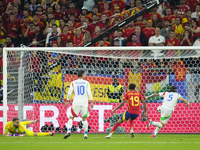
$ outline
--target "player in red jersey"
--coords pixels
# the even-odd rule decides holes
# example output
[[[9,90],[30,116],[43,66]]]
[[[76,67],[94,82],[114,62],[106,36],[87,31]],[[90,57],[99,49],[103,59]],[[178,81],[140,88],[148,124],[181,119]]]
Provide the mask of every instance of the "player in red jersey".
[[[104,138],[109,139],[110,139],[112,135],[121,123],[128,120],[128,119],[132,120],[130,121],[131,127],[132,125],[133,120],[134,120],[139,116],[140,112],[140,100],[143,103],[145,112],[144,115],[145,118],[147,115],[147,108],[145,100],[141,94],[135,91],[136,85],[132,83],[132,84],[129,85],[129,92],[128,92],[124,95],[123,100],[111,113],[111,115],[113,115],[115,111],[122,107],[127,100],[127,102],[128,110],[123,113],[123,114],[118,121],[113,127],[110,134]],[[134,136],[133,132],[132,134],[131,133],[132,137]]]

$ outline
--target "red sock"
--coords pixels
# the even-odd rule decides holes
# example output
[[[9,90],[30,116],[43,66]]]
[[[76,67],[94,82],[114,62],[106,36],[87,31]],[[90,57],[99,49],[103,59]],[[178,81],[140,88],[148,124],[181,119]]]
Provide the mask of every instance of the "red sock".
[[[120,124],[120,123],[117,122],[113,127],[111,131],[111,133],[114,133],[116,129],[117,129]]]
[[[133,129],[133,120],[130,120],[130,129]]]

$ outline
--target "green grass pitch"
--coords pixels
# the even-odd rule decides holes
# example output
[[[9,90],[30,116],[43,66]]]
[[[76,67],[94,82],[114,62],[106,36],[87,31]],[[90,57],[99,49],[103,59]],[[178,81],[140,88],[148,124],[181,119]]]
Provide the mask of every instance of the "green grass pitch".
[[[135,138],[129,138],[129,134],[113,134],[112,139],[103,139],[108,134],[88,134],[88,139],[83,139],[83,134],[73,134],[67,139],[62,139],[65,134],[55,134],[54,136],[36,137],[3,137],[3,135],[0,135],[0,150],[63,150],[61,149],[70,150],[200,150],[200,134],[158,134],[156,138],[151,138],[149,134],[135,134]]]

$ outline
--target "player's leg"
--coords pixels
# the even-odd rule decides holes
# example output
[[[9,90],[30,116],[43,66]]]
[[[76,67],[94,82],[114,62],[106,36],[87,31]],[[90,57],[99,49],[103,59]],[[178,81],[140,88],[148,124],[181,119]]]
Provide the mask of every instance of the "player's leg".
[[[134,133],[133,129],[134,123],[133,125],[133,120],[130,119],[130,132],[131,138],[134,137]]]
[[[149,122],[146,127],[148,128],[152,125],[156,127],[156,128],[152,135],[150,136],[152,137],[156,137],[157,133],[161,130],[159,129],[162,129],[168,121],[172,113],[172,110],[167,109],[169,108],[163,108],[162,106],[161,111],[161,113],[160,122],[158,122],[152,121],[150,118]]]
[[[68,128],[67,134],[64,134],[66,135],[62,138],[64,139],[68,138],[71,134],[71,130],[74,117],[78,117],[79,111],[80,111],[80,107],[73,107],[72,105],[71,109],[68,122],[67,123],[67,130]]]
[[[110,134],[104,138],[109,139],[110,139],[112,135],[118,127],[123,121],[127,121],[129,119],[128,114],[128,113],[126,110],[121,116],[117,123],[116,122],[112,129]]]
[[[87,137],[88,129],[88,124],[87,119],[89,115],[88,107],[81,107],[80,112],[82,117],[83,123],[84,135],[84,139],[85,139],[89,138]]]
[[[26,131],[24,133],[28,136],[49,136],[47,135],[53,136],[55,132],[56,131],[48,132],[34,132],[30,130],[26,129]]]

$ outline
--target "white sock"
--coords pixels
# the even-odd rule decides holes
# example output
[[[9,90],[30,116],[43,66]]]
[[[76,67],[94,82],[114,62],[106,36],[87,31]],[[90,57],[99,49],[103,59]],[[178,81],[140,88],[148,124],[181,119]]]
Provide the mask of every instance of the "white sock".
[[[155,135],[159,132],[161,128],[157,127],[156,128],[153,134]]]
[[[130,132],[131,134],[133,131],[133,129],[131,129]]]
[[[71,119],[69,119],[67,125],[68,133],[71,132],[72,124],[73,120]]]
[[[153,120],[152,125],[153,125],[157,127],[162,128],[163,127],[161,123],[159,122],[154,122]]]
[[[84,136],[87,136],[88,128],[88,124],[87,120],[85,121],[83,121],[83,126],[84,132]]]
[[[112,134],[112,133],[110,133],[109,135],[111,138]]]

